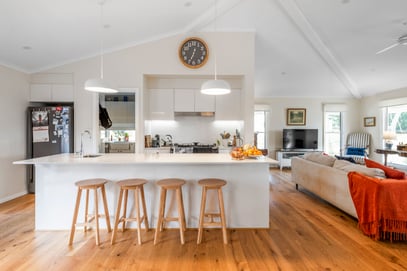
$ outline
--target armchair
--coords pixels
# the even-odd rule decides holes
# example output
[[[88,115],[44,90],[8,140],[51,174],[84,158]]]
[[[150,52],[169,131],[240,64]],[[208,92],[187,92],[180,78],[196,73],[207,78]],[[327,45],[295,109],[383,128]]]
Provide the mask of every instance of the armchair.
[[[354,159],[357,163],[362,164],[364,164],[364,158],[369,156],[370,152],[370,137],[371,137],[369,133],[361,132],[354,132],[347,135],[346,143],[343,154],[342,155],[346,157],[350,157]]]

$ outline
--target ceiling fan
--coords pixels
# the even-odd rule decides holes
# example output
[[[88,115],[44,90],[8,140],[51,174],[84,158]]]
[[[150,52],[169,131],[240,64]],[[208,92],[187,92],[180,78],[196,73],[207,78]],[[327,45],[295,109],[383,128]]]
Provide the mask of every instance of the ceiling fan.
[[[407,45],[407,35],[402,35],[404,36],[399,37],[396,43],[389,46],[375,53],[378,54],[379,54],[391,49],[399,45]]]

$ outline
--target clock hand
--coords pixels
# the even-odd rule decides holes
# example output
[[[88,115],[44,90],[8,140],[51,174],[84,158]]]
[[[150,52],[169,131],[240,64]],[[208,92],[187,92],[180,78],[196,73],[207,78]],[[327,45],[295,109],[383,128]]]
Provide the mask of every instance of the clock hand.
[[[192,60],[192,58],[193,58],[196,51],[196,48],[194,48],[194,50],[192,54],[190,59]]]

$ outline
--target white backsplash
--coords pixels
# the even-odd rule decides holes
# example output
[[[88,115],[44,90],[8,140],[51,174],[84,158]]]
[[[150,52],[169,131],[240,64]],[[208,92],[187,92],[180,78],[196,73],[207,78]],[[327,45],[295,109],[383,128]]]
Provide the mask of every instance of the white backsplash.
[[[230,140],[232,140],[237,128],[241,134],[244,134],[242,130],[243,128],[243,121],[218,121],[213,117],[182,116],[180,116],[175,118],[175,120],[167,121],[146,121],[145,130],[147,134],[151,134],[153,138],[157,133],[161,138],[165,138],[165,135],[169,134],[172,135],[174,143],[187,143],[198,142],[201,144],[212,144],[219,140],[221,141],[220,133],[227,132],[231,134]]]

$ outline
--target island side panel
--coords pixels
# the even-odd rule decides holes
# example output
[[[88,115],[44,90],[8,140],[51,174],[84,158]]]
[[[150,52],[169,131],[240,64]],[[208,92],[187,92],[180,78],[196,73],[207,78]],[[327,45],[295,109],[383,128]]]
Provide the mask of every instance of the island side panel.
[[[263,163],[253,164],[204,164],[200,165],[188,164],[167,165],[163,164],[132,164],[126,165],[104,164],[36,164],[36,171],[37,188],[36,195],[36,219],[35,224],[37,230],[66,230],[70,228],[73,213],[77,190],[74,184],[78,180],[90,178],[105,178],[111,181],[106,186],[109,212],[112,219],[116,210],[119,190],[115,182],[128,178],[146,178],[149,182],[145,186],[147,210],[151,227],[155,227],[157,219],[160,188],[155,183],[158,179],[173,177],[183,178],[187,180],[187,184],[183,188],[183,195],[188,228],[197,228],[201,196],[201,188],[196,182],[202,178],[214,177],[226,179],[227,184],[223,189],[226,213],[227,227],[234,228],[269,228],[269,175],[268,164]],[[176,207],[174,198],[169,195],[167,205],[170,215],[176,215]],[[208,201],[208,208],[217,210],[217,197],[211,192]],[[83,203],[79,215],[79,219],[83,220]],[[177,223],[171,222],[168,227],[178,227]],[[106,227],[103,218],[100,223],[102,228]],[[134,203],[131,195],[129,204]],[[129,207],[129,212],[134,211]]]

